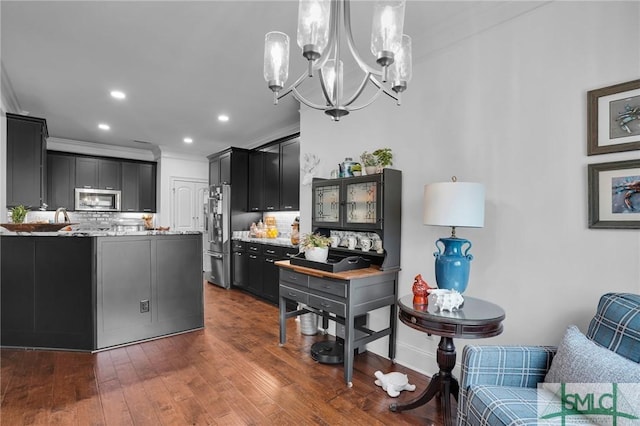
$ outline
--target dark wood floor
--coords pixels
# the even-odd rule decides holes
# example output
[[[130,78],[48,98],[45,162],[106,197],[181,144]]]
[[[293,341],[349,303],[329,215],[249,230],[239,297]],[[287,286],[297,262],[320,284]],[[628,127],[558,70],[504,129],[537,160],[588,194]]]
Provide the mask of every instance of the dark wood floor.
[[[319,364],[308,355],[311,344],[325,337],[300,335],[298,321],[288,320],[288,338],[285,347],[278,347],[278,312],[276,307],[235,290],[225,290],[205,283],[205,329],[94,354],[54,351],[1,350],[1,400],[0,421],[2,425],[188,425],[220,424],[225,425],[303,425],[308,424],[331,425],[408,425],[441,424],[439,409],[433,400],[427,405],[402,413],[388,412],[390,402],[410,400],[427,385],[428,378],[371,353],[356,356],[352,389],[344,384],[342,366]],[[391,398],[373,383],[375,370],[406,372],[417,392],[403,392],[399,398]]]

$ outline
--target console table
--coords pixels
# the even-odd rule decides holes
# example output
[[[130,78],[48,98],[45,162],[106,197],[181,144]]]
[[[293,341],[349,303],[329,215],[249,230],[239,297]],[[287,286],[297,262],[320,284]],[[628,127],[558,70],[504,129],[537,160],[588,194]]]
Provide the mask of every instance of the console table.
[[[451,425],[455,418],[451,414],[451,408],[450,397],[458,398],[459,385],[457,379],[451,374],[456,362],[456,353],[453,338],[462,338],[471,339],[492,337],[500,334],[503,330],[502,323],[505,317],[505,311],[497,305],[480,299],[464,296],[464,304],[460,309],[452,312],[446,311],[437,311],[432,305],[413,305],[413,294],[401,298],[398,302],[400,320],[410,327],[425,333],[441,336],[437,351],[437,359],[439,370],[432,378],[428,386],[418,397],[411,401],[403,404],[394,403],[389,406],[390,411],[398,412],[415,408],[426,403],[439,393],[445,426]]]
[[[286,344],[286,320],[311,311],[323,316],[323,325],[332,320],[345,326],[344,337],[344,379],[348,386],[352,385],[354,349],[385,336],[389,336],[388,356],[392,361],[395,357],[396,301],[398,269],[383,270],[373,267],[335,273],[293,265],[288,260],[274,262],[279,268],[279,310],[280,346]],[[390,306],[389,326],[377,332],[362,326],[355,326],[355,317],[385,306]],[[286,300],[290,300],[304,304],[307,308],[287,312]],[[356,330],[363,333],[356,334]]]

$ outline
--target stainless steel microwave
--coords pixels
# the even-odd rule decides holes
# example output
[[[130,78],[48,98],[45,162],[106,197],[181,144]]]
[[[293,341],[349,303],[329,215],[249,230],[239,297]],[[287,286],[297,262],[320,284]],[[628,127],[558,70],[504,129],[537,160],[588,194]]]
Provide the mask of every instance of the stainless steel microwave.
[[[75,211],[121,211],[121,191],[119,190],[93,189],[87,188],[75,188]]]

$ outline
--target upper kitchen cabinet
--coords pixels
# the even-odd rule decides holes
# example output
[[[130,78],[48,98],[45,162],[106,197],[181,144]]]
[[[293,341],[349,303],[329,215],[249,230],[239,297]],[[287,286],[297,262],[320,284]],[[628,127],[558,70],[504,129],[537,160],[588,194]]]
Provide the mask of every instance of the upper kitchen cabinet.
[[[47,202],[46,189],[46,140],[48,133],[45,119],[6,113],[7,123],[7,188],[6,195],[8,208],[21,205],[37,208]]]
[[[76,157],[76,171],[75,186],[81,188],[114,189],[121,189],[121,162],[113,160],[90,157]]]
[[[251,153],[250,157],[249,182],[249,211],[292,211],[299,210],[299,141],[299,133],[258,148]]]
[[[121,165],[122,169],[122,187],[121,210],[124,212],[156,212],[156,166],[154,163],[122,161]]]
[[[239,180],[246,181],[247,177],[248,159],[248,150],[236,148],[229,148],[229,149],[208,156],[209,162],[209,185],[215,185],[241,183]]]
[[[47,154],[47,194],[49,209],[53,210],[62,207],[70,211],[75,209],[74,197],[75,179],[75,157],[70,155],[49,151]]]

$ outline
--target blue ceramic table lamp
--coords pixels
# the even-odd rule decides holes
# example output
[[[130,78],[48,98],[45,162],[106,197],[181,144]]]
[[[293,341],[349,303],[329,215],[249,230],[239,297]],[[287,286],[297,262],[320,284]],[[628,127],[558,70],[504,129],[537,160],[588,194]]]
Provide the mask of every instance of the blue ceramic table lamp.
[[[484,185],[478,183],[458,182],[454,175],[451,182],[429,184],[424,187],[423,221],[425,225],[448,226],[452,227],[452,234],[450,238],[441,238],[436,241],[436,247],[438,251],[434,253],[435,259],[435,272],[438,288],[453,290],[463,293],[466,289],[469,277],[470,261],[474,258],[469,252],[471,245],[470,241],[455,237],[455,227],[484,227],[484,208],[485,192]]]

